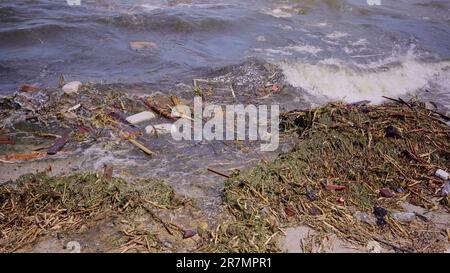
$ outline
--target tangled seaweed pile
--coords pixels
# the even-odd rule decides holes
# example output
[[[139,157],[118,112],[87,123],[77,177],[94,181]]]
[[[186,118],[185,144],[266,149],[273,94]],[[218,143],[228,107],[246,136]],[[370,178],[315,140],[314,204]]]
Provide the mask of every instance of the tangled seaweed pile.
[[[144,98],[134,97],[110,87],[97,87],[91,84],[82,85],[81,94],[66,94],[57,89],[51,89],[29,93],[20,92],[9,98],[0,98],[0,117],[0,135],[14,141],[16,145],[4,146],[0,147],[0,162],[7,163],[15,163],[24,161],[44,158],[48,155],[54,155],[64,148],[64,152],[72,152],[80,148],[85,149],[102,140],[128,141],[149,156],[153,153],[149,147],[149,142],[143,136],[145,129],[128,122],[125,117],[149,110],[147,104],[163,104],[164,107],[155,106],[156,110],[171,112],[168,106],[170,100],[168,96],[156,95]],[[158,120],[164,120],[163,116]],[[46,154],[43,150],[49,150]]]
[[[286,132],[298,132],[300,142],[289,152],[281,155],[272,163],[265,162],[254,169],[234,174],[225,184],[224,201],[235,221],[224,224],[213,234],[213,243],[204,251],[235,252],[276,252],[280,250],[275,238],[283,233],[283,228],[290,226],[307,225],[320,232],[328,232],[352,243],[363,246],[373,239],[389,246],[397,251],[410,252],[414,251],[423,252],[443,251],[442,242],[448,241],[446,230],[440,230],[420,214],[414,221],[405,222],[392,218],[392,213],[401,211],[400,202],[407,202],[430,209],[439,207],[450,212],[449,198],[440,194],[443,181],[433,175],[437,169],[450,169],[450,127],[432,112],[426,109],[418,102],[376,106],[333,104],[309,111],[293,111],[282,115],[282,129]]]
[[[156,210],[165,209],[174,209],[183,205],[181,201],[175,197],[173,189],[159,180],[151,179],[141,180],[130,183],[118,178],[109,178],[93,174],[76,174],[64,177],[50,177],[42,173],[35,175],[23,175],[17,182],[0,186],[0,252],[13,252],[28,245],[35,243],[40,237],[51,234],[68,232],[75,233],[81,229],[91,227],[99,222],[117,217],[121,219],[129,219],[141,210],[152,217],[153,221],[163,226],[160,230],[178,228],[167,223],[157,216]],[[147,251],[159,251],[160,243],[154,234],[147,234],[134,230],[124,231],[125,238],[118,238],[117,242],[130,246],[129,241],[138,244],[141,239],[145,241],[143,249]],[[121,246],[117,245],[117,250],[121,250]],[[128,251],[132,247],[127,247]]]

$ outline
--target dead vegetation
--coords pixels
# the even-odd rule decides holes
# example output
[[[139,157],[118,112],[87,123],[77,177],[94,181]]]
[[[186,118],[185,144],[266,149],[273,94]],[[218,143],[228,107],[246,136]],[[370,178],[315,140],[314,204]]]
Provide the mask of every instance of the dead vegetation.
[[[137,251],[148,251],[152,252],[161,251],[162,244],[157,237],[165,230],[174,236],[181,237],[180,228],[158,216],[161,211],[176,209],[185,205],[184,201],[176,197],[172,188],[159,180],[153,179],[139,180],[131,183],[119,178],[108,178],[91,173],[57,177],[50,177],[42,173],[35,175],[28,175],[21,177],[17,182],[0,186],[0,252],[13,252],[30,245],[46,235],[68,233],[75,234],[84,229],[88,229],[103,221],[115,218],[118,222],[123,224],[119,236],[116,236],[114,248],[110,250],[114,252]],[[149,222],[159,227],[159,232],[151,232],[134,228],[128,224],[130,219],[143,213],[149,217]],[[141,242],[145,242],[143,250]]]
[[[448,237],[448,230],[441,230],[424,216],[416,215],[414,221],[400,221],[391,214],[402,211],[400,204],[406,202],[429,209],[449,210],[449,197],[441,194],[442,180],[433,175],[437,169],[450,170],[450,129],[441,115],[426,109],[418,102],[405,102],[400,100],[393,104],[373,106],[336,103],[308,111],[292,111],[281,115],[281,128],[284,134],[298,137],[298,145],[272,162],[263,162],[253,169],[236,172],[226,181],[223,192],[223,204],[234,220],[220,223],[209,231],[206,227],[188,230],[160,216],[161,211],[172,211],[187,204],[178,202],[172,189],[159,181],[152,179],[130,183],[118,178],[107,178],[93,174],[81,174],[51,178],[43,174],[23,176],[18,182],[0,186],[0,252],[13,252],[36,242],[39,238],[56,233],[75,233],[83,227],[90,227],[113,217],[120,217],[121,228],[111,251],[125,252],[134,251],[150,252],[175,250],[165,245],[160,235],[188,239],[198,235],[192,251],[237,252],[279,252],[278,238],[283,235],[285,227],[307,225],[325,236],[328,232],[354,244],[364,246],[370,241],[377,241],[399,252],[434,252],[443,250],[442,239]],[[70,97],[65,95],[49,96],[44,107],[38,109],[39,101],[18,105],[18,99],[0,101],[5,107],[0,116],[15,122],[10,132],[33,134],[32,143],[25,143],[25,153],[6,154],[0,161],[7,163],[45,158],[49,153],[28,153],[31,145],[33,151],[55,148],[61,149],[60,136],[68,133],[69,139],[65,149],[89,145],[114,134],[116,140],[126,140],[150,156],[152,152],[140,137],[139,127],[132,126],[124,120],[124,115],[151,109],[164,119],[173,119],[169,108],[179,103],[169,96],[134,99],[112,90],[103,94],[91,86],[86,86],[82,96]],[[23,116],[25,123],[31,122],[40,125],[21,128],[19,121]],[[12,140],[7,136],[0,141],[10,144]],[[11,109],[22,109],[20,113]],[[142,216],[147,219],[141,224]]]
[[[442,251],[447,235],[445,230],[439,230],[423,216],[418,215],[414,221],[404,222],[394,219],[390,213],[402,210],[399,204],[404,201],[430,209],[440,208],[449,211],[449,196],[441,196],[440,190],[444,182],[433,174],[438,169],[450,169],[450,128],[436,115],[418,103],[387,104],[379,106],[363,106],[335,103],[309,111],[295,111],[283,114],[281,127],[285,133],[298,133],[299,142],[291,151],[281,155],[273,162],[263,162],[254,169],[235,173],[225,184],[223,195],[225,205],[236,220],[221,225],[213,234],[212,244],[204,247],[203,251],[234,252],[280,252],[276,238],[284,233],[283,229],[288,226],[307,225],[322,233],[332,233],[352,243],[363,246],[374,240],[399,252],[427,252]]]

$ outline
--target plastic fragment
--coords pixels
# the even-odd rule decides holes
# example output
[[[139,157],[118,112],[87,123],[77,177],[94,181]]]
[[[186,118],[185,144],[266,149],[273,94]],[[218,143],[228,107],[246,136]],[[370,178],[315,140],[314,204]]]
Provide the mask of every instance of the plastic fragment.
[[[396,213],[392,213],[392,217],[396,220],[402,222],[409,222],[413,221],[416,217],[416,214],[412,212],[394,212]]]
[[[80,81],[74,81],[69,83],[68,83],[63,86],[62,89],[64,93],[69,94],[77,93],[82,84]]]
[[[450,178],[450,174],[447,172],[441,169],[439,169],[435,172],[435,176],[436,176],[442,179],[443,180],[448,180]]]
[[[154,113],[147,111],[146,111],[127,117],[125,120],[132,124],[137,124],[154,119],[156,117]]]

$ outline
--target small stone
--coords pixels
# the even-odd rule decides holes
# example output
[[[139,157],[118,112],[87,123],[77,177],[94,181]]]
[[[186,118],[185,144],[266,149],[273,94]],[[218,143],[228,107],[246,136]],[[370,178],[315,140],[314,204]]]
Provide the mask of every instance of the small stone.
[[[164,247],[170,249],[173,247],[172,243],[168,241],[164,241],[163,244]]]
[[[437,109],[436,105],[432,102],[425,102],[424,105],[427,110],[429,110],[433,111],[437,110]]]
[[[386,225],[387,225],[387,220],[386,222],[385,217],[388,213],[389,212],[385,209],[384,208],[375,206],[374,209],[373,213],[377,219],[378,220],[376,222],[378,226],[383,227]]]
[[[315,191],[311,190],[307,191],[306,194],[307,198],[311,201],[315,201],[317,199],[317,195]]]
[[[316,216],[321,214],[318,208],[314,207],[311,209],[311,215]]]
[[[385,219],[383,218],[377,218],[377,225],[381,227],[385,227],[383,226],[387,225],[387,223]]]
[[[378,218],[383,218],[388,214],[387,210],[381,207],[375,206],[373,212],[374,215]]]
[[[63,86],[62,89],[64,93],[69,94],[77,93],[82,85],[83,84],[79,81],[73,81]]]
[[[450,194],[450,180],[447,180],[444,184],[442,188],[441,192],[443,196],[446,196]]]
[[[134,125],[147,121],[154,119],[156,117],[154,113],[147,111],[146,111],[127,117],[125,120]]]
[[[192,237],[196,235],[198,233],[194,230],[187,230],[183,231],[183,237],[181,238],[186,239],[187,239]]]
[[[388,125],[390,126],[386,127],[385,132],[386,137],[391,138],[402,138],[402,133],[401,129],[392,125]]]
[[[394,194],[387,188],[383,188],[381,189],[380,190],[380,194],[381,196],[386,198],[390,198],[394,197]]]
[[[443,180],[448,180],[450,178],[450,174],[447,172],[441,169],[439,169],[435,172],[435,176],[436,176],[442,179]]]

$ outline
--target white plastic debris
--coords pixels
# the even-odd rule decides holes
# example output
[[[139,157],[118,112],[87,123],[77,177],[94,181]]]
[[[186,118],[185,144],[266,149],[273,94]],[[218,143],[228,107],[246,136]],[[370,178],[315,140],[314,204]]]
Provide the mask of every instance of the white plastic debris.
[[[170,134],[173,127],[175,127],[175,125],[171,124],[160,124],[156,125],[151,125],[146,127],[145,130],[147,134],[154,135],[161,135]]]
[[[435,174],[438,177],[444,180],[448,180],[450,178],[450,174],[445,171],[441,169],[438,169]]]
[[[396,220],[402,222],[409,222],[413,221],[416,217],[415,213],[411,212],[394,212],[396,213],[392,213],[392,217]]]
[[[67,112],[75,111],[76,110],[80,108],[81,106],[81,104],[78,104],[68,109]]]
[[[367,224],[374,225],[376,224],[376,220],[373,216],[366,214],[368,213],[360,212],[356,212],[355,215],[354,215],[357,220],[363,222]]]
[[[69,83],[68,83],[62,87],[63,92],[67,94],[70,94],[77,93],[82,84],[80,81],[74,81]]]
[[[154,113],[147,111],[145,111],[128,117],[126,119],[129,123],[134,124],[136,124],[154,119],[156,117]]]
[[[450,194],[450,180],[447,180],[444,184],[441,191],[443,196],[448,196],[446,195]]]

